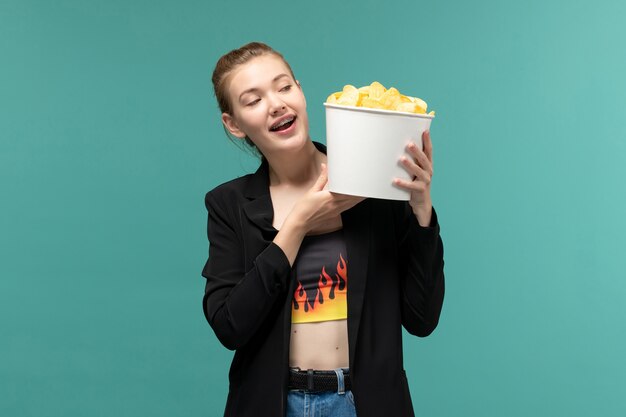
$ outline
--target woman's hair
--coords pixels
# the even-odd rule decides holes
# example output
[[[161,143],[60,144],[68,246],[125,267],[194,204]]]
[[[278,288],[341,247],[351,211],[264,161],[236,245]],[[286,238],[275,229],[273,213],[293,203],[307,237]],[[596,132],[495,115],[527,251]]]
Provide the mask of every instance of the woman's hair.
[[[231,51],[224,55],[218,60],[212,75],[212,80],[214,92],[216,98],[221,112],[224,113],[232,114],[232,104],[226,86],[228,83],[226,81],[231,72],[240,66],[248,62],[253,58],[271,54],[281,59],[288,69],[293,79],[295,79],[292,69],[283,56],[266,44],[259,42],[252,42]],[[247,135],[244,140],[248,146],[256,156],[264,158],[261,153]],[[225,133],[229,139],[238,145],[241,141],[232,138],[225,126],[224,127]]]

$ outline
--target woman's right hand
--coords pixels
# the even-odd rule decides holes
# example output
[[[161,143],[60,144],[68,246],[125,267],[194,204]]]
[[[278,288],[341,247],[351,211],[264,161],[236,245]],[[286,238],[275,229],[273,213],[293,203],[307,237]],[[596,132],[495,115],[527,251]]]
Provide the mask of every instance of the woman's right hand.
[[[339,229],[342,224],[340,214],[366,198],[334,193],[324,189],[328,181],[326,165],[322,163],[320,175],[314,185],[301,197],[296,202],[282,225],[273,242],[283,250],[291,266],[293,266],[303,238],[306,234],[321,234]]]
[[[317,234],[336,229],[339,223],[341,213],[346,210],[351,208],[366,198],[330,192],[325,189],[328,181],[327,165],[322,162],[320,175],[315,183],[296,203],[288,216],[289,220],[297,222],[303,229],[305,233],[312,233]]]

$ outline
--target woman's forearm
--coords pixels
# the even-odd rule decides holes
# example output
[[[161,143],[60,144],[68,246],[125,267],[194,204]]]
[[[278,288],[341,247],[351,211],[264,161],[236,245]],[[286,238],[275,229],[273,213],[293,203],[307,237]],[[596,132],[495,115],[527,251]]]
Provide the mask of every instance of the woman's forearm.
[[[288,217],[273,240],[274,243],[281,248],[287,257],[291,266],[293,266],[295,260],[303,239],[306,233],[305,227],[296,220]]]

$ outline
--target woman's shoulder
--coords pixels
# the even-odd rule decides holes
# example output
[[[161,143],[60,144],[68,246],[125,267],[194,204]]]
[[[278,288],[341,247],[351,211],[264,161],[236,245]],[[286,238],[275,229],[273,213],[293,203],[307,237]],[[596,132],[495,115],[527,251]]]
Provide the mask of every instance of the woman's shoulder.
[[[209,193],[216,193],[231,192],[239,190],[243,191],[248,181],[252,176],[254,174],[246,174],[246,175],[229,180],[220,184],[216,186],[212,189],[207,192]]]
[[[249,174],[227,181],[216,186],[205,194],[205,203],[208,199],[223,200],[237,200],[244,197],[244,192],[249,181],[253,174]]]

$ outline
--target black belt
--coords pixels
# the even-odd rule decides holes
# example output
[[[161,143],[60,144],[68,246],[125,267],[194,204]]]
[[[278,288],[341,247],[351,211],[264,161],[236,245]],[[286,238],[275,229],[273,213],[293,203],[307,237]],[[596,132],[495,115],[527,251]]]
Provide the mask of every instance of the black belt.
[[[290,369],[289,385],[289,389],[295,389],[311,391],[338,391],[338,381],[336,373],[333,371],[318,371],[312,370],[302,371],[304,370]],[[351,390],[351,381],[349,371],[343,371],[344,381],[344,390]]]

